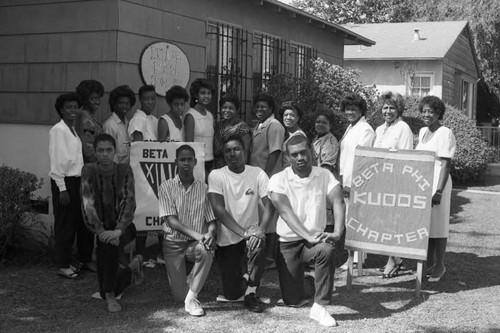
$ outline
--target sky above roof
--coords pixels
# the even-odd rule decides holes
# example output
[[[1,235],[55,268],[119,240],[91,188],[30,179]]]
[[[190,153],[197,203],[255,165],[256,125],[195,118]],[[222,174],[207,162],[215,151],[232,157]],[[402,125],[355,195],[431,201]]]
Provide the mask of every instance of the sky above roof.
[[[370,47],[360,46],[345,46],[344,56],[346,60],[351,59],[406,59],[410,58],[419,59],[430,59],[443,58],[467,24],[467,21],[449,21],[445,22],[419,22],[397,23],[363,24],[342,25],[350,30],[359,34],[376,42],[376,44]],[[419,29],[420,40],[415,40],[415,28]]]

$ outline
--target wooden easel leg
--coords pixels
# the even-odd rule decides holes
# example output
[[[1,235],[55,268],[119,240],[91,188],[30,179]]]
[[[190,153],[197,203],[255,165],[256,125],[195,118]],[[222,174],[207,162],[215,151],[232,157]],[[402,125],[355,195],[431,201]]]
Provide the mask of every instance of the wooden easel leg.
[[[362,252],[358,252],[358,264],[357,262],[358,277],[364,276],[363,275],[363,269],[364,253]]]
[[[347,281],[347,290],[349,290],[352,288],[353,270],[354,252],[352,251],[348,251],[349,255],[348,260]]]
[[[416,286],[415,298],[420,298],[421,292],[422,283],[423,275],[423,261],[419,260],[417,263],[417,269]]]

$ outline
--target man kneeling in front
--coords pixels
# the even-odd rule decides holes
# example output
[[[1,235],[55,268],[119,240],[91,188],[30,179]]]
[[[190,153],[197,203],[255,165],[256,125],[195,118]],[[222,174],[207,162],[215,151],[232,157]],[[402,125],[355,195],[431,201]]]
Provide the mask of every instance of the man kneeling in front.
[[[339,240],[343,232],[345,208],[340,184],[328,170],[320,167],[312,166],[312,145],[306,137],[298,135],[290,138],[286,144],[287,153],[290,157],[291,166],[274,175],[269,182],[269,196],[274,206],[278,211],[280,216],[277,222],[277,232],[279,236],[278,270],[281,292],[285,305],[296,307],[304,305],[308,303],[304,296],[304,265],[313,265],[314,269],[315,283],[314,303],[310,311],[310,317],[324,326],[337,326],[336,321],[324,307],[330,303],[333,288],[335,267],[334,260],[335,242]],[[335,225],[332,233],[324,232],[326,225],[326,204],[328,199],[331,203],[334,210]]]

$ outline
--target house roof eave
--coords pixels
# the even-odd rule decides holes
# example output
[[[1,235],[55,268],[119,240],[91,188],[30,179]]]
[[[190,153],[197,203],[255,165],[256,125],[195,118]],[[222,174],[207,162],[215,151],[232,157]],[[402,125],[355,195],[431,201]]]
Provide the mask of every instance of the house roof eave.
[[[267,4],[276,7],[280,13],[287,12],[294,18],[298,16],[302,17],[306,19],[311,23],[328,30],[334,33],[339,33],[343,35],[345,45],[361,45],[369,47],[376,44],[376,42],[337,24],[327,21],[308,13],[287,4],[281,2],[277,0],[255,0],[261,7]]]

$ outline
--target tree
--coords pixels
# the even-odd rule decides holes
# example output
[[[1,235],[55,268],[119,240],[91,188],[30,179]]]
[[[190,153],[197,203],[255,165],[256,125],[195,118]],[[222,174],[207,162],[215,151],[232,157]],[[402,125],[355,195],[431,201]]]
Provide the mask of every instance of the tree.
[[[293,0],[292,5],[298,8],[328,21],[339,24],[356,23],[370,23],[393,22],[404,22],[411,18],[412,14],[412,1],[404,0],[344,0],[340,1],[336,0]]]
[[[291,3],[298,8],[329,21],[339,24],[354,23],[410,22],[415,21],[437,21],[468,20],[470,25],[482,78],[485,84],[478,85],[478,95],[488,97],[488,101],[482,101],[478,103],[478,117],[500,116],[500,105],[498,101],[500,94],[500,1],[496,0],[436,0],[432,1],[424,0],[295,0]]]

